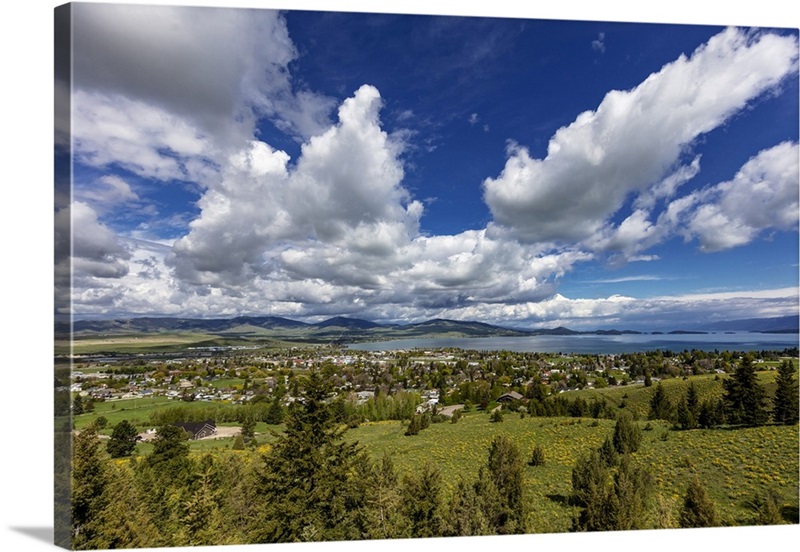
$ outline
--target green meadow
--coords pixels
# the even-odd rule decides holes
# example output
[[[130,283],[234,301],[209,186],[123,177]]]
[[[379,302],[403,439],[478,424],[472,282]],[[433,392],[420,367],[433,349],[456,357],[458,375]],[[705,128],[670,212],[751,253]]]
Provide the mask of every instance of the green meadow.
[[[466,414],[457,424],[446,422],[432,425],[415,436],[404,436],[405,427],[399,422],[378,422],[365,424],[347,433],[347,438],[358,441],[374,459],[388,453],[400,473],[413,473],[426,462],[433,462],[441,472],[448,490],[452,490],[460,477],[471,480],[476,478],[479,466],[486,466],[490,443],[495,436],[504,435],[516,443],[527,462],[537,444],[544,448],[546,463],[542,466],[525,466],[524,482],[530,523],[539,532],[564,532],[570,529],[573,510],[565,501],[572,491],[571,472],[579,456],[597,447],[613,433],[614,421],[579,418],[522,418],[517,414],[505,414],[503,422],[491,423],[486,412],[475,412]],[[747,503],[757,492],[772,488],[782,497],[784,512],[796,518],[798,507],[798,426],[767,426],[755,428],[677,431],[671,430],[666,422],[653,421],[645,431],[642,446],[634,456],[636,462],[648,466],[657,484],[658,493],[673,506],[676,516],[691,475],[697,473],[707,486],[724,525],[746,525],[754,515]],[[638,422],[643,429],[648,422]]]

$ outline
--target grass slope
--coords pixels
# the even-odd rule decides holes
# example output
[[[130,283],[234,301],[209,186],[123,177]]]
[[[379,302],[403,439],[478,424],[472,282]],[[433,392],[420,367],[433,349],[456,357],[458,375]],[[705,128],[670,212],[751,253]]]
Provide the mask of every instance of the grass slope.
[[[488,413],[477,412],[466,415],[460,422],[435,424],[415,436],[404,436],[404,426],[398,422],[379,422],[366,424],[348,433],[348,437],[361,443],[374,459],[388,453],[400,473],[413,473],[428,460],[437,465],[450,492],[460,477],[475,480],[479,467],[487,463],[489,445],[496,435],[505,435],[519,446],[524,459],[528,461],[537,443],[545,449],[546,465],[536,467],[526,466],[524,477],[526,498],[530,507],[529,522],[536,532],[564,532],[570,529],[573,509],[565,503],[571,491],[571,471],[579,456],[598,446],[613,433],[614,421],[566,418],[521,418],[508,414],[502,423],[490,423]],[[706,484],[724,525],[744,525],[751,522],[753,514],[746,504],[756,491],[772,488],[782,495],[785,511],[798,512],[798,427],[773,426],[731,430],[668,431],[668,424],[651,421],[652,431],[645,431],[642,447],[635,455],[635,461],[650,467],[663,497],[673,502],[676,517],[691,474],[697,473]]]

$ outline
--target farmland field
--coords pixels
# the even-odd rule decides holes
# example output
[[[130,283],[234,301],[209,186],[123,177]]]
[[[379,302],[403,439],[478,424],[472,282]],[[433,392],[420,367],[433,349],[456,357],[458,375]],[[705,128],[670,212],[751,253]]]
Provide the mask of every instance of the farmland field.
[[[269,348],[275,348],[296,345],[296,343],[290,343],[264,337],[250,338],[243,337],[189,332],[164,332],[160,333],[150,333],[97,336],[75,336],[71,349],[69,340],[55,340],[55,354],[67,354],[71,352],[75,354],[118,353],[178,352],[184,351],[189,347],[255,346]]]

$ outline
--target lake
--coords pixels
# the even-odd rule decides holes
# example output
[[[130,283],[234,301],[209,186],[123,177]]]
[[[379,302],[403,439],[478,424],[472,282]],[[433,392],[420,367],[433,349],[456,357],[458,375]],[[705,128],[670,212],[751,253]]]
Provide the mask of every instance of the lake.
[[[798,346],[799,334],[767,334],[744,332],[729,333],[687,334],[631,334],[610,336],[598,335],[547,336],[468,338],[434,338],[406,339],[377,342],[354,343],[346,345],[352,350],[385,351],[403,349],[421,349],[454,348],[478,350],[508,350],[518,352],[534,352],[598,354],[613,354],[664,350],[679,351],[694,349],[708,351],[720,350],[742,351],[765,350],[781,350]]]

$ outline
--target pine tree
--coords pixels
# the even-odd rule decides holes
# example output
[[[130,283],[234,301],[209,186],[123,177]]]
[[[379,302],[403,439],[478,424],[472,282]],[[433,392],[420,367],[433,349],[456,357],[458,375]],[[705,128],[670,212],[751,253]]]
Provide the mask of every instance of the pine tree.
[[[193,491],[189,499],[184,502],[184,513],[182,517],[182,529],[186,534],[186,546],[199,546],[225,544],[225,534],[222,530],[222,520],[219,508],[219,490],[215,488],[214,481],[216,474],[213,458],[209,455],[205,455],[200,462]]]
[[[696,421],[699,413],[700,404],[699,406],[699,397],[694,382],[691,382],[687,391],[686,396],[686,403],[689,410]]]
[[[618,418],[614,429],[613,440],[613,444],[616,451],[621,454],[633,453],[637,451],[640,445],[642,438],[642,434],[641,429],[628,412],[622,412]]]
[[[84,413],[84,409],[82,396],[79,394],[75,396],[73,402],[72,413],[75,415],[79,415]]]
[[[541,466],[545,464],[545,454],[543,448],[537,444],[534,448],[530,459],[528,464],[532,466]]]
[[[615,448],[610,438],[607,437],[604,442],[599,449],[599,453],[601,458],[607,467],[612,467],[617,465],[619,458],[619,454]]]
[[[474,536],[490,534],[489,526],[485,515],[483,511],[480,498],[477,494],[474,486],[466,482],[461,478],[458,483],[449,504],[448,515],[444,532],[444,536]]]
[[[609,514],[611,507],[610,469],[597,450],[592,450],[591,452],[580,457],[572,471],[572,488],[571,503],[575,506],[581,507],[579,513],[573,521],[573,531],[592,531],[611,530],[612,526]]]
[[[781,498],[779,494],[773,490],[767,490],[762,492],[757,493],[750,503],[750,507],[754,510],[755,514],[754,525],[774,525],[783,524],[784,520],[781,514]]]
[[[677,424],[682,429],[691,429],[695,428],[697,424],[696,419],[688,405],[687,399],[684,397],[678,405],[677,414]]]
[[[768,419],[764,388],[757,381],[756,372],[751,357],[748,353],[743,359],[731,378],[723,381],[724,394],[723,398],[727,420],[729,424],[752,426],[763,425]]]
[[[651,399],[650,404],[650,412],[649,410],[648,418],[652,420],[659,419],[667,421],[671,421],[673,417],[673,406],[667,397],[662,385],[661,382],[659,382]]]
[[[417,435],[421,428],[421,420],[420,415],[413,415],[405,432],[404,435],[409,436]]]
[[[330,387],[318,372],[311,372],[308,376],[302,401],[292,403],[286,421],[285,433],[279,435],[268,454],[264,455],[264,465],[256,491],[260,499],[260,511],[253,521],[249,540],[253,542],[281,542],[331,540],[348,540],[360,537],[357,533],[355,497],[350,491],[353,485],[354,465],[362,453],[357,444],[344,442],[343,433],[347,428],[336,423],[326,403]]]
[[[614,475],[613,495],[612,495],[610,516],[613,522],[613,530],[631,530],[644,528],[647,517],[646,515],[649,501],[654,489],[653,478],[646,469],[634,466],[629,456],[625,454],[620,460],[617,471]]]
[[[121,464],[112,463],[106,467],[107,483],[104,493],[107,497],[106,505],[97,517],[98,531],[93,542],[93,548],[108,549],[158,547],[166,544],[146,507],[145,502],[133,480],[133,473],[128,463]]]
[[[136,450],[136,443],[140,440],[136,428],[126,420],[121,420],[114,428],[110,439],[107,444],[107,451],[112,458],[118,458],[131,455]]]
[[[495,438],[490,445],[488,463],[489,473],[500,498],[502,512],[500,517],[494,521],[494,528],[498,534],[524,533],[526,511],[524,498],[523,473],[524,468],[521,454],[519,448],[509,439],[502,435]]]
[[[713,502],[708,495],[705,487],[696,475],[695,475],[688,485],[679,519],[679,525],[684,528],[705,527],[712,527],[718,525],[718,521],[715,507]]]
[[[410,536],[417,538],[424,538],[441,536],[443,532],[443,523],[441,503],[442,487],[441,475],[435,465],[427,462],[417,476],[408,474],[404,477],[402,486],[403,504],[403,511],[410,524]]]
[[[242,423],[240,434],[241,435],[245,445],[250,446],[255,444],[255,428],[256,424],[255,420],[251,418],[246,418]]]
[[[724,401],[709,399],[704,401],[701,405],[698,417],[698,425],[703,428],[708,429],[716,427],[724,423]]]
[[[798,423],[799,412],[798,411],[798,385],[794,378],[794,367],[792,362],[788,360],[784,360],[778,368],[778,374],[776,378],[776,384],[777,386],[773,400],[773,407],[772,414],[773,420],[777,423],[787,425],[792,425]]]
[[[363,466],[367,470],[361,476],[370,492],[365,493],[365,503],[361,511],[361,518],[360,524],[364,529],[364,537],[371,539],[404,538],[410,536],[410,528],[407,520],[402,513],[403,499],[397,474],[394,465],[389,456],[384,455],[379,462],[368,461]]]
[[[89,549],[98,547],[96,541],[100,533],[99,520],[100,515],[109,503],[105,492],[108,480],[107,474],[101,457],[99,440],[94,427],[90,425],[76,436],[73,442],[72,465],[72,488],[71,492],[72,512],[72,546],[76,549]]]
[[[267,412],[264,420],[267,424],[276,425],[283,423],[284,419],[284,410],[280,403],[279,399],[276,399],[272,401]]]

